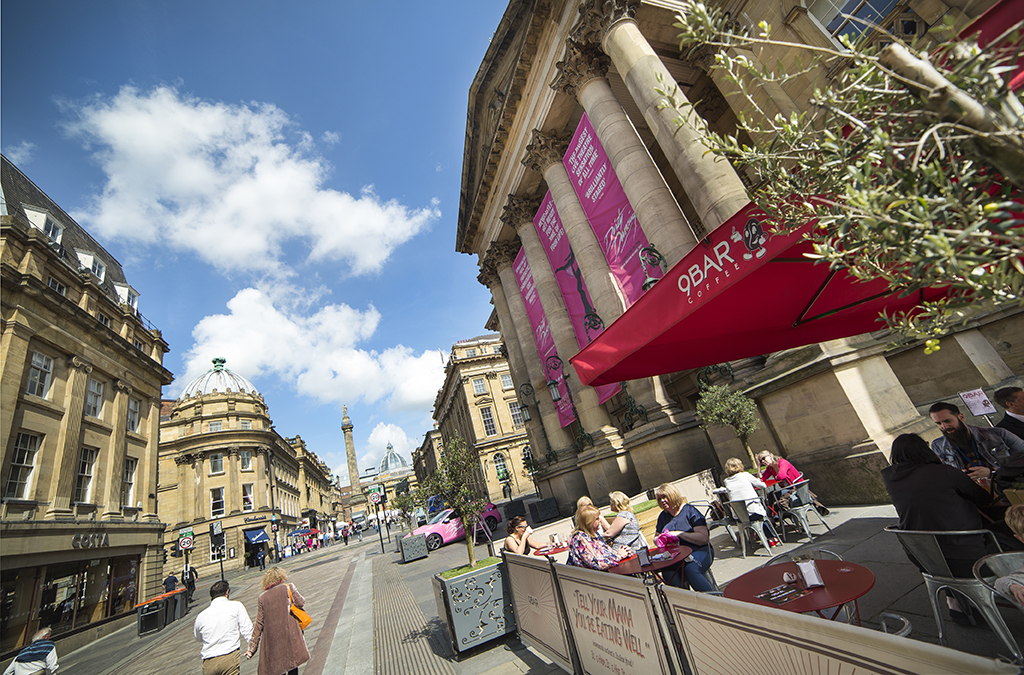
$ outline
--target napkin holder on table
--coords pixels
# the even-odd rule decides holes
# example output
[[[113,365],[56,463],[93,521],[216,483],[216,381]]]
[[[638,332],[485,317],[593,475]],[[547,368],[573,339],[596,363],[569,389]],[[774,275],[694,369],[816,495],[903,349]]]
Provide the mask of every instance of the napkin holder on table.
[[[803,580],[805,588],[823,587],[824,585],[822,578],[813,559],[806,561],[796,562],[799,574]]]

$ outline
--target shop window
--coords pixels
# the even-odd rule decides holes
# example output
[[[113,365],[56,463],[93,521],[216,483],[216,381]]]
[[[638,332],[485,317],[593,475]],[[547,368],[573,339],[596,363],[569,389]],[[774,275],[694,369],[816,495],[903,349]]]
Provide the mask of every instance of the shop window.
[[[86,395],[85,414],[97,418],[101,416],[103,403],[103,383],[97,380],[91,379],[88,382],[88,390]]]
[[[224,492],[224,488],[214,488],[210,490],[211,498],[211,517],[214,518],[224,516],[225,512]]]
[[[223,426],[223,421],[211,421],[209,424],[209,432],[218,432],[222,430]]]
[[[472,381],[474,390],[474,394],[481,395],[486,393],[486,384],[484,378],[476,378]]]
[[[254,503],[253,499],[254,489],[254,484],[242,484],[242,501],[243,511],[250,511],[254,510]]]
[[[141,400],[129,397],[126,424],[127,430],[131,432],[137,432],[139,427],[140,420]]]
[[[513,424],[516,426],[520,426],[524,423],[523,420],[522,411],[520,403],[515,401],[509,401],[509,408]]]
[[[497,434],[492,412],[490,407],[483,407],[481,410],[481,415],[483,422],[486,435],[491,436]]]
[[[224,473],[223,453],[212,453],[209,458],[210,470],[211,475]]]
[[[43,398],[47,398],[49,392],[53,370],[53,360],[49,357],[34,351],[32,356],[26,393]]]
[[[240,468],[244,471],[248,471],[252,470],[252,452],[248,450],[242,450],[239,454]]]
[[[40,591],[39,626],[49,626],[55,636],[74,629],[76,617],[85,591],[85,584],[81,583],[80,569],[83,563],[75,562],[47,566],[46,576]]]
[[[507,373],[502,373],[500,376],[501,381],[503,390],[508,390],[513,389],[514,383],[511,375]]]
[[[210,548],[210,562],[213,563],[217,562],[221,560],[226,559],[226,545],[221,547],[216,546],[211,543]]]
[[[39,445],[39,437],[32,434],[18,433],[11,463],[11,467],[4,494],[5,498],[28,499],[31,491],[31,481],[34,468],[34,463]]]
[[[74,498],[74,503],[89,503],[92,496],[93,476],[94,465],[98,454],[98,450],[90,448],[82,448],[79,463]]]
[[[129,457],[125,459],[124,470],[122,485],[121,502],[122,506],[133,506],[133,489],[135,480],[135,476],[138,460]]]

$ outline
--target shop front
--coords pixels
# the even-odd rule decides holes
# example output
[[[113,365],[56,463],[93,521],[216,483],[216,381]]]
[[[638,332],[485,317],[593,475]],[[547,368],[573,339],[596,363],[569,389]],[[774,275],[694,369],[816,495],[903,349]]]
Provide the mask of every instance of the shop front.
[[[246,567],[255,567],[259,566],[259,553],[261,550],[268,560],[270,556],[268,548],[270,539],[265,529],[261,526],[260,528],[248,529],[243,530],[244,538],[244,558]]]
[[[0,652],[7,656],[25,645],[39,628],[50,627],[56,640],[83,633],[92,628],[118,618],[134,616],[136,602],[159,593],[159,568],[157,562],[163,525],[158,523],[35,522],[0,524],[5,551],[0,562]]]

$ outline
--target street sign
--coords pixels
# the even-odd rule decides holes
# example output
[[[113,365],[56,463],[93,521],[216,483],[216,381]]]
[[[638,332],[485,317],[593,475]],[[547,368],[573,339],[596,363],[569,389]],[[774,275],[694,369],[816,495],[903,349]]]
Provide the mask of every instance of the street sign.
[[[369,499],[371,503],[376,504],[380,503],[381,499],[381,496],[379,492],[374,491],[369,493]]]
[[[178,539],[178,545],[181,550],[187,550],[193,548],[193,540],[192,536],[184,536]]]

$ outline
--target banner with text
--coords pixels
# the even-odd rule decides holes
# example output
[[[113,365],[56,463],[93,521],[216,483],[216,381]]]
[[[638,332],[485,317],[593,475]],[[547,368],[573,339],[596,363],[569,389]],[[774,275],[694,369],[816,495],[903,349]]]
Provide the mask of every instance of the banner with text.
[[[597,238],[614,277],[622,289],[629,306],[644,294],[642,287],[646,277],[638,253],[649,244],[607,155],[588,117],[584,114],[563,158],[563,162],[582,207]],[[656,265],[650,268],[652,277],[661,278],[662,272]]]
[[[506,578],[511,592],[517,627],[522,641],[553,660],[567,672],[573,673],[573,657],[562,610],[559,601],[550,562],[544,557],[529,555],[519,555],[503,551]]]
[[[624,675],[636,673],[669,675],[670,671],[669,659],[663,647],[657,619],[647,588],[641,580],[608,572],[555,564],[554,568],[564,602],[570,629],[576,646],[583,671],[589,675]]]
[[[536,345],[543,365],[551,355],[558,356],[547,318],[537,295],[536,285],[524,252],[521,248],[514,262],[514,270],[521,295],[523,299],[534,336]],[[574,417],[567,389],[561,372],[548,372],[545,367],[545,376],[549,381],[552,377],[558,384],[558,389],[561,399],[554,403],[562,427],[568,426],[574,421]]]
[[[550,263],[567,309],[579,346],[584,347],[604,329],[593,327],[588,334],[585,317],[589,314],[597,315],[588,291],[554,203],[550,190],[545,196],[533,221]],[[602,386],[595,388],[602,404],[621,390],[620,384]]]

